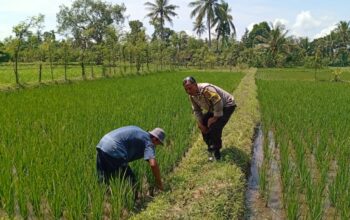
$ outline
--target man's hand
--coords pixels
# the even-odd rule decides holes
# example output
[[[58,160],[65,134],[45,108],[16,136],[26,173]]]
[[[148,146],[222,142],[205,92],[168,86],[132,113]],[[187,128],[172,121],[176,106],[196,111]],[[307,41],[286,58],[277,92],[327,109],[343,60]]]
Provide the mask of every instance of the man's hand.
[[[161,178],[160,171],[159,167],[156,161],[156,159],[151,159],[150,158],[149,163],[151,167],[152,172],[155,178],[156,183],[156,187],[161,191],[163,191],[163,186]]]
[[[218,117],[212,117],[208,119],[208,127],[209,127],[218,120]]]
[[[208,127],[204,126],[202,123],[198,122],[198,127],[204,135],[205,134],[208,132]]]

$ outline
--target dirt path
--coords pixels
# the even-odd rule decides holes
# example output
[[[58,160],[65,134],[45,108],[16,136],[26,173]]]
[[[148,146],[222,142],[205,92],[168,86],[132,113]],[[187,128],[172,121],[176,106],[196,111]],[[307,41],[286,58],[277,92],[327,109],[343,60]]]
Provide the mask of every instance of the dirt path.
[[[222,151],[223,160],[219,162],[209,162],[206,151],[206,147],[200,135],[195,138],[194,143],[179,165],[169,177],[165,181],[167,187],[165,192],[157,196],[148,206],[145,210],[130,219],[240,219],[244,218],[245,199],[246,174],[251,156],[252,137],[254,132],[254,128],[259,119],[258,103],[256,97],[256,89],[254,77],[256,69],[250,69],[246,74],[237,88],[234,93],[238,106],[230,121],[226,126],[223,133],[223,143],[224,147]]]

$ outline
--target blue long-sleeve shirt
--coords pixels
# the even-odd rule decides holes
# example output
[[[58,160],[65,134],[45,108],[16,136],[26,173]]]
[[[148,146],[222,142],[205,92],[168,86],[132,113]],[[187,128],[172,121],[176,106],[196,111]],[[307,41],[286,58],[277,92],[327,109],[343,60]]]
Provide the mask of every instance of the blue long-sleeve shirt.
[[[100,149],[112,157],[122,159],[128,162],[143,158],[147,160],[155,158],[155,147],[152,142],[150,134],[142,129],[136,126],[128,126],[119,128],[108,133],[102,138],[96,147]]]

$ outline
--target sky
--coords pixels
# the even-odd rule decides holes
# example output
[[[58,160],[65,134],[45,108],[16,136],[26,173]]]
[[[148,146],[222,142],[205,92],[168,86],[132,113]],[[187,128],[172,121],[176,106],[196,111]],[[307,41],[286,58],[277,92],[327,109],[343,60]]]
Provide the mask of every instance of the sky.
[[[334,29],[339,21],[350,22],[350,0],[226,0],[231,8],[231,13],[237,33],[237,39],[240,40],[246,29],[251,30],[254,24],[264,21],[273,24],[279,22],[285,25],[289,35],[293,35],[299,37],[306,37],[313,39],[327,35]],[[73,0],[0,0],[0,41],[13,34],[11,29],[16,25],[32,16],[36,16],[40,13],[45,15],[44,30],[57,30],[56,14],[59,12],[59,5],[71,6]],[[124,3],[127,9],[125,14],[127,19],[124,25],[127,29],[128,20],[140,20],[144,25],[148,34],[151,35],[154,29],[149,23],[149,18],[145,17],[147,13],[144,4],[147,0],[102,0],[115,4],[119,4]],[[166,26],[176,31],[185,31],[190,35],[196,36],[192,30],[194,19],[189,18],[192,9],[188,7],[188,3],[194,0],[169,0],[170,3],[179,6],[175,12],[179,15],[173,18],[173,26],[166,22]],[[153,2],[156,0],[148,0]],[[202,35],[207,37],[207,34]]]

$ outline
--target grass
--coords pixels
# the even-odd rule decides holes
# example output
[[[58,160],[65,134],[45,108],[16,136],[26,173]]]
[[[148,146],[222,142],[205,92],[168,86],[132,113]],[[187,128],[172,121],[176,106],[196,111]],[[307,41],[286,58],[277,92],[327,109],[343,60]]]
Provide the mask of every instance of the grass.
[[[202,139],[198,134],[193,137],[193,144],[179,165],[171,175],[166,180],[168,188],[151,202],[144,211],[135,215],[130,219],[237,219],[241,219],[244,215],[244,196],[246,181],[245,175],[250,160],[251,142],[255,125],[259,119],[258,104],[256,97],[256,88],[254,84],[254,71],[248,73],[237,88],[234,93],[238,106],[224,130],[223,135],[224,148],[222,150],[223,160],[219,162],[208,162],[205,144]]]

